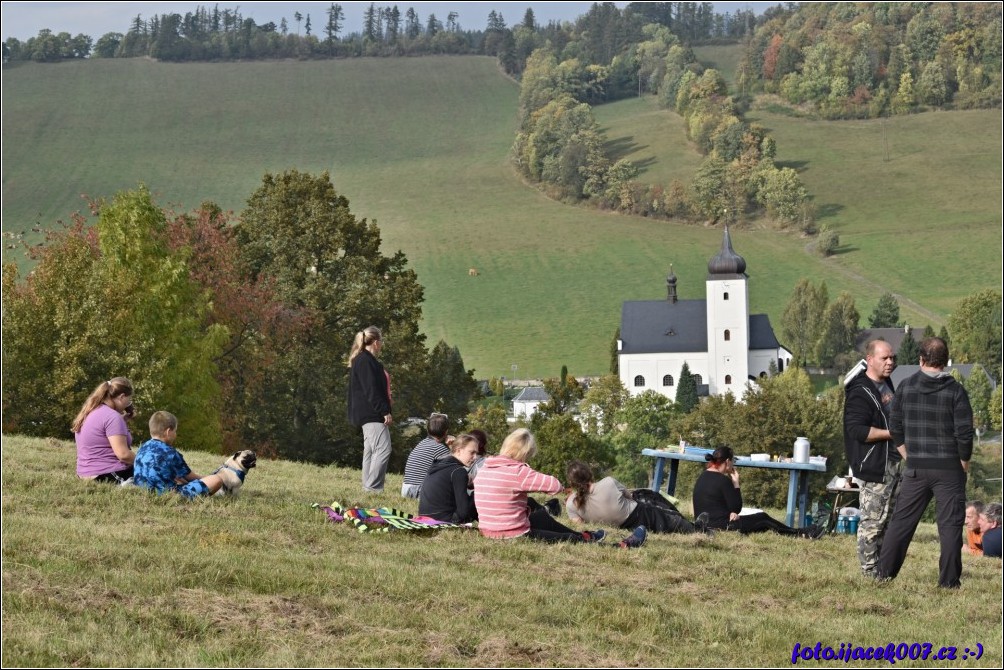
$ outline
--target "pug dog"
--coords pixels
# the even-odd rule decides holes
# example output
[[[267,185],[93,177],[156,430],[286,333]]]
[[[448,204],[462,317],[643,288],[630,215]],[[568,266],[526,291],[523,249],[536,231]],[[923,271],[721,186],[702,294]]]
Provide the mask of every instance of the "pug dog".
[[[243,450],[234,453],[224,464],[213,473],[219,476],[223,482],[223,486],[216,495],[225,494],[236,495],[242,486],[246,475],[250,469],[256,467],[256,453],[251,450]]]

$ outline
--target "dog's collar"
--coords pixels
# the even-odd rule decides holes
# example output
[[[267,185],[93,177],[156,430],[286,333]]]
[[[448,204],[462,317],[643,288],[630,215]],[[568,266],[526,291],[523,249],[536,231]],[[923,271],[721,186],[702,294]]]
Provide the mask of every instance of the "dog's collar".
[[[238,469],[225,465],[219,469],[227,469],[233,472],[237,475],[241,482],[244,482],[246,472],[242,470]]]

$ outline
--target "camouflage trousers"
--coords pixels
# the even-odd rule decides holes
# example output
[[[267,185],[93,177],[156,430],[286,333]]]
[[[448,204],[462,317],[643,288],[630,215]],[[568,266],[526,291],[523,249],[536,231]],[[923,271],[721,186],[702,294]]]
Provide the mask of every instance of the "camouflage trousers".
[[[857,536],[857,550],[862,572],[868,576],[877,568],[879,556],[885,532],[893,513],[896,498],[902,478],[902,461],[887,461],[883,482],[862,482],[860,486],[860,515]]]

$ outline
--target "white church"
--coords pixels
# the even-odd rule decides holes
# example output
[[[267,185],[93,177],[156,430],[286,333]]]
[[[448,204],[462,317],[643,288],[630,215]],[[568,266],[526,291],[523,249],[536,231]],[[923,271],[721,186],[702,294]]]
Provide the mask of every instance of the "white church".
[[[677,278],[671,269],[667,280],[667,299],[654,301],[627,301],[623,303],[620,336],[617,343],[620,379],[633,396],[652,389],[674,400],[682,366],[686,362],[697,383],[699,396],[724,394],[730,391],[740,399],[748,381],[767,374],[772,362],[780,373],[790,365],[793,354],[779,344],[766,314],[749,314],[748,285],[745,260],[735,252],[726,225],[721,250],[709,261],[705,300],[677,300]]]

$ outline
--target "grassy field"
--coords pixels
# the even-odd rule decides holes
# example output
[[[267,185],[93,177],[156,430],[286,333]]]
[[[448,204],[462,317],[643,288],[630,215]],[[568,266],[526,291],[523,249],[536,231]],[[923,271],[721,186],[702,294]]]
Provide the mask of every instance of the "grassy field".
[[[400,476],[389,476],[388,492],[360,500],[359,471],[264,461],[249,475],[241,497],[192,501],[76,480],[73,443],[4,436],[2,453],[3,555],[3,666],[204,666],[689,667],[749,667],[790,665],[793,646],[930,642],[934,647],[985,648],[982,658],[951,662],[951,666],[1000,667],[1002,639],[1000,623],[1001,562],[965,556],[962,591],[945,592],[936,588],[938,546],[934,526],[921,525],[899,579],[879,586],[858,576],[853,537],[835,534],[814,542],[771,535],[657,536],[636,552],[599,545],[561,546],[486,540],[471,530],[366,535],[330,522],[310,503],[393,505],[414,512],[414,502],[398,498]],[[190,453],[187,460],[199,472],[219,464],[211,454]],[[946,661],[900,662],[897,666],[947,667]],[[851,667],[874,667],[877,663],[854,661]]]
[[[3,70],[3,230],[23,232],[30,245],[42,239],[31,227],[46,227],[84,206],[78,195],[108,196],[144,181],[164,205],[192,208],[207,198],[239,211],[266,171],[330,171],[337,190],[349,198],[354,213],[380,223],[386,251],[404,250],[426,289],[423,329],[433,343],[441,337],[456,345],[479,377],[504,375],[525,378],[557,375],[563,363],[577,376],[607,371],[609,343],[619,323],[622,300],[663,298],[668,267],[673,262],[682,298],[703,298],[707,262],[720,248],[721,230],[626,217],[553,202],[519,180],[506,158],[515,126],[517,85],[500,75],[492,58],[439,57],[406,59],[353,59],[344,61],[168,64],[139,59],[20,65]],[[806,239],[767,231],[735,231],[735,248],[748,260],[752,311],[769,313],[776,327],[790,290],[803,275],[827,282],[832,292],[850,290],[865,318],[887,286],[902,294],[906,319],[938,326],[960,297],[1000,281],[999,219],[986,214],[1000,204],[1000,165],[958,157],[951,176],[927,175],[971,184],[951,217],[922,217],[924,242],[947,225],[971,226],[950,242],[954,249],[970,241],[966,255],[939,263],[908,262],[918,255],[915,219],[888,215],[874,242],[863,232],[872,208],[931,211],[906,177],[889,199],[850,200],[826,186],[846,164],[826,162],[833,153],[830,125],[806,129],[806,122],[762,118],[778,139],[782,160],[798,163],[830,222],[847,239],[842,255],[825,262],[806,252]],[[682,138],[681,119],[644,101],[628,100],[596,110],[612,150],[640,162],[645,180],[687,176],[701,160]],[[1000,146],[1000,127],[989,143],[982,122],[1000,121],[1000,112],[973,112],[962,128],[966,145]],[[863,199],[873,176],[854,165],[862,183],[846,197]],[[924,158],[928,170],[952,157],[938,153]],[[22,251],[4,249],[4,259],[24,263]],[[860,210],[850,221],[861,229],[847,228],[842,218]],[[873,260],[890,254],[888,266]],[[795,125],[785,136],[781,122]],[[481,276],[467,276],[473,265]]]

